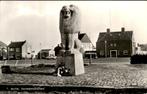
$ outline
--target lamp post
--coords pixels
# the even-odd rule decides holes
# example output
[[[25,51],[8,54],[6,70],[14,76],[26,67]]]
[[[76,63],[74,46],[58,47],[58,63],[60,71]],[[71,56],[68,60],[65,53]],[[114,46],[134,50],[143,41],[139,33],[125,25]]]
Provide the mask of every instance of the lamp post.
[[[107,41],[105,39],[105,59],[107,56]]]

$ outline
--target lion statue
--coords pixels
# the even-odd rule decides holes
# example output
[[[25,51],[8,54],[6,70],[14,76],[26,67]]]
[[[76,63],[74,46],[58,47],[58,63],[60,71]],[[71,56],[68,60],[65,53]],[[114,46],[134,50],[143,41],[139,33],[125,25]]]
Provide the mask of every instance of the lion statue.
[[[81,26],[80,17],[80,13],[78,7],[77,7],[74,5],[70,5],[68,6],[63,6],[60,12],[60,23],[59,27],[61,35],[61,38],[62,48],[65,50],[71,51],[71,53],[75,50],[77,50],[81,52],[82,54],[84,51],[84,50],[82,46],[81,42],[78,38],[78,34],[80,33],[80,24]]]

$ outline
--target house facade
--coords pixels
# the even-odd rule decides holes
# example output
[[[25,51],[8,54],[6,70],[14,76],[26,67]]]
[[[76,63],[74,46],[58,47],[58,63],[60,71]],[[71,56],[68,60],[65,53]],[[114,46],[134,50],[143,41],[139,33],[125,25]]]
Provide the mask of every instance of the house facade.
[[[121,31],[116,31],[110,32],[110,29],[107,29],[107,32],[100,32],[99,35],[98,39],[96,43],[96,48],[97,56],[100,57],[129,57],[134,54],[135,54],[135,43],[133,35],[133,31],[125,31],[125,30],[124,26],[122,29],[121,27]]]
[[[82,44],[85,52],[84,55],[84,57],[89,58],[91,57],[94,58],[96,57],[96,50],[90,39],[86,33],[80,33],[78,37]]]
[[[8,49],[8,59],[22,59],[27,57],[28,51],[28,46],[26,42],[27,41],[19,41],[15,42],[11,42],[8,46],[7,51]]]

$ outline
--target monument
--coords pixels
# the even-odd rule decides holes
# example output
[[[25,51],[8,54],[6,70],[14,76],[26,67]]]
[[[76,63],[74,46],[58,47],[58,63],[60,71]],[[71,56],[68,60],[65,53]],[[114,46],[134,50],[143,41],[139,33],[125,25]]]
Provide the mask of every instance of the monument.
[[[60,51],[60,55],[57,56],[57,67],[61,66],[59,65],[64,65],[65,68],[68,69],[70,74],[73,75],[77,75],[82,74],[86,71],[84,71],[83,54],[84,50],[82,46],[81,42],[78,38],[78,34],[80,33],[80,24],[81,26],[80,19],[80,13],[78,7],[74,5],[71,5],[67,6],[63,6],[60,12],[60,21],[59,25],[61,26],[59,26],[61,37],[61,45],[62,49]]]

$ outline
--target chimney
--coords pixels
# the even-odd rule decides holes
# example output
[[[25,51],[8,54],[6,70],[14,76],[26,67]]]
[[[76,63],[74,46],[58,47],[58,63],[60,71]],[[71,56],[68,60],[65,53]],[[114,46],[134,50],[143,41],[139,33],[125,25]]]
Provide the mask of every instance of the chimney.
[[[125,32],[125,28],[123,26],[121,29],[121,32]]]
[[[107,33],[110,33],[110,28],[107,28]]]

